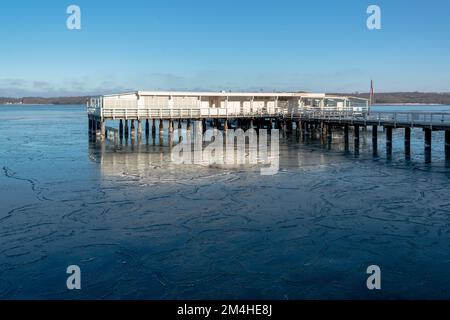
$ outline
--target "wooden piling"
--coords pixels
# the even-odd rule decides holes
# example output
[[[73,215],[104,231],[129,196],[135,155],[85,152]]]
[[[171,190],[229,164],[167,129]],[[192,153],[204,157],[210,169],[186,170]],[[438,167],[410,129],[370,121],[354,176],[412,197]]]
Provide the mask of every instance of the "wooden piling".
[[[446,130],[445,133],[445,149],[449,151],[450,151],[450,130]]]
[[[344,143],[347,144],[348,144],[349,140],[349,126],[350,125],[346,124],[344,126]]]
[[[378,127],[377,125],[373,125],[372,128],[372,142],[374,145],[377,144],[378,140]]]
[[[394,128],[390,127],[385,127],[386,137],[386,144],[392,146],[392,129]]]
[[[450,160],[450,130],[446,130],[445,133],[445,157],[447,161]]]
[[[392,156],[392,132],[393,128],[391,127],[383,127],[385,128],[386,136],[386,149],[387,159],[390,160],[391,160]]]
[[[431,155],[432,137],[432,129],[430,128],[424,128],[424,145],[425,149],[424,151],[425,163],[431,163]]]
[[[405,130],[404,135],[405,133],[404,140],[405,147],[410,146],[411,136],[411,129],[410,127],[406,127]]]
[[[359,125],[354,125],[354,139],[355,141],[359,141],[360,135],[360,129]]]
[[[432,130],[429,128],[424,128],[425,147],[425,149],[431,149],[432,141]]]
[[[92,133],[92,125],[91,118],[88,114],[88,132],[90,136]]]

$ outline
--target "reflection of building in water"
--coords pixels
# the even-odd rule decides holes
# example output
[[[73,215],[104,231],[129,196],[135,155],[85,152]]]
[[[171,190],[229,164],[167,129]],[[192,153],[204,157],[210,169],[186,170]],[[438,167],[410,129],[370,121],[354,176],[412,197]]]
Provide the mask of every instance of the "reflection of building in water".
[[[104,175],[120,175],[125,173],[150,174],[152,170],[163,168],[176,170],[185,167],[201,166],[228,169],[248,169],[261,170],[261,174],[273,174],[278,171],[279,151],[279,138],[278,129],[269,134],[264,130],[257,131],[253,129],[247,130],[230,130],[225,133],[214,128],[203,133],[198,130],[179,130],[179,134],[175,135],[169,134],[165,144],[163,137],[154,135],[143,142],[134,143],[122,142],[116,144],[116,140],[92,143],[90,145],[90,157],[100,163]]]

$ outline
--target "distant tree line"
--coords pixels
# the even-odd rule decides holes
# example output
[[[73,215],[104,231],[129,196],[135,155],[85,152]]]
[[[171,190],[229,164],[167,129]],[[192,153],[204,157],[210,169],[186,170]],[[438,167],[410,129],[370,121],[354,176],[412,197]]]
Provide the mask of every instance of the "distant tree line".
[[[374,104],[437,104],[450,105],[450,93],[438,93],[416,92],[393,92],[391,93],[375,93],[375,99]],[[369,93],[355,93],[353,94],[347,94],[354,96],[369,99]]]
[[[50,104],[61,105],[68,104],[72,105],[85,104],[89,97],[85,96],[79,97],[56,97],[50,98],[34,97],[14,98],[0,97],[0,104],[5,104],[9,103],[20,104],[18,103],[27,104]]]
[[[394,92],[390,93],[375,93],[375,104],[439,104],[450,105],[450,93],[437,93],[415,92]],[[81,96],[79,97],[59,97],[49,98],[35,97],[13,98],[0,97],[0,104],[14,103],[33,104],[53,104],[57,105],[68,104],[85,104],[89,96]],[[345,94],[339,93],[336,95],[349,95],[369,99],[369,93],[347,93]]]

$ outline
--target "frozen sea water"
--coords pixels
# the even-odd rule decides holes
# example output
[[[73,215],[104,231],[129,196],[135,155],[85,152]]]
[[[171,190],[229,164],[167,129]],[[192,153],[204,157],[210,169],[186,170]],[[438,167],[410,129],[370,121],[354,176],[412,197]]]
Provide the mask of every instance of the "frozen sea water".
[[[424,163],[422,130],[414,130],[410,159],[405,158],[401,129],[394,131],[393,157],[386,157],[384,137],[380,131],[377,155],[372,151],[371,132],[361,133],[361,143],[357,153],[352,142],[345,148],[341,133],[336,131],[331,145],[323,144],[319,137],[282,136],[280,140],[280,170],[276,175],[262,176],[256,168],[186,165],[176,165],[171,160],[166,136],[163,146],[143,138],[140,144],[89,143],[85,108],[81,106],[0,106],[0,299],[90,298],[95,299],[309,299],[450,298],[450,164],[445,161],[442,132],[433,133],[432,163]],[[82,272],[82,291],[68,291],[66,287],[66,267],[73,264],[80,265]],[[366,289],[366,267],[373,264],[380,265],[382,272],[382,290],[375,292]]]

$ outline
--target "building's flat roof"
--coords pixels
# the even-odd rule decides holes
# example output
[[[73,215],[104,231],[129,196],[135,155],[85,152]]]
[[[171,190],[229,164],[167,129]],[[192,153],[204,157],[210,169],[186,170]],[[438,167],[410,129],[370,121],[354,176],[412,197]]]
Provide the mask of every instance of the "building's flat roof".
[[[130,92],[115,94],[110,94],[102,96],[104,97],[115,97],[131,95],[142,96],[169,96],[192,97],[261,97],[294,97],[317,98],[342,99],[348,98],[364,100],[368,100],[363,98],[346,96],[328,95],[324,93],[293,92],[199,92],[191,91],[193,92],[175,91],[133,91],[135,92]]]

